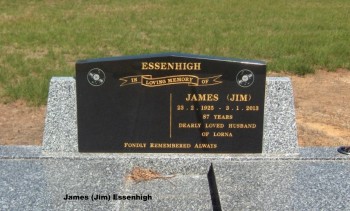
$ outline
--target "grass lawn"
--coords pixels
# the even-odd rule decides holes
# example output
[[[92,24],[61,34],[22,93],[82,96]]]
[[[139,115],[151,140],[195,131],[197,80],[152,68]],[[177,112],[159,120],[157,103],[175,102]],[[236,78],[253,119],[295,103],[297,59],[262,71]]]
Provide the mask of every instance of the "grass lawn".
[[[268,71],[288,71],[300,74],[310,73],[317,69],[334,70],[338,68],[350,69],[350,0],[293,0],[249,0],[245,1],[231,0],[180,0],[138,1],[134,0],[102,1],[70,1],[38,0],[34,1],[0,0],[0,89],[1,101],[25,100],[34,105],[46,104],[49,79],[53,76],[75,76],[75,61],[80,59],[163,52],[176,52],[261,60],[268,62]]]

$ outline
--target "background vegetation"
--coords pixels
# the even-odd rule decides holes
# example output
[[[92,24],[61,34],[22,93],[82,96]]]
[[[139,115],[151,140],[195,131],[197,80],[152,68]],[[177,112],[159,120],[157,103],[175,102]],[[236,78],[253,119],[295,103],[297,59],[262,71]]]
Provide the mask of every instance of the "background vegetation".
[[[338,68],[350,69],[350,0],[344,0],[244,0],[157,0],[151,1],[121,0],[117,1],[107,0],[92,1],[42,0],[31,1],[9,0],[0,0],[0,93],[2,102],[24,99],[34,105],[46,104],[49,79],[53,76],[73,76],[75,70],[74,63],[80,59],[108,57],[112,56],[167,52],[171,51],[176,52],[261,60],[268,62],[268,71],[288,71],[300,74],[310,73],[317,69],[334,70]]]

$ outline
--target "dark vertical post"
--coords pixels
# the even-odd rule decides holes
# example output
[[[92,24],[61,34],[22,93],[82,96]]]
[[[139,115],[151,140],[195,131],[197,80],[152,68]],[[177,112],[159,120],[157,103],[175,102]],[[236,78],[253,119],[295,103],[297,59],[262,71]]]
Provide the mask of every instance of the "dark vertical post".
[[[210,167],[208,174],[207,173],[208,178],[210,193],[212,202],[213,210],[216,211],[220,211],[222,210],[221,207],[219,195],[216,182],[215,175],[213,167],[213,164],[211,164]]]

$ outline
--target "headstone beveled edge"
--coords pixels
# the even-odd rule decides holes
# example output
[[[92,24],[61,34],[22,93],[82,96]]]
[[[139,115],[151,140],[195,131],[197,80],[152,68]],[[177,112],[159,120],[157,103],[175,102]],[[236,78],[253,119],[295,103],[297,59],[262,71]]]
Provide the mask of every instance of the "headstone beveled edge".
[[[80,152],[112,153],[116,152],[131,153],[262,153],[264,103],[266,75],[266,62],[257,61],[177,53],[154,54],[81,60],[76,63],[76,73],[78,125],[78,147]],[[198,127],[184,127],[179,125],[197,123]],[[214,95],[210,98],[199,98],[198,95]],[[173,82],[179,78],[184,78],[187,82]],[[217,128],[210,125],[214,124],[221,124]],[[238,125],[245,125],[244,129]],[[161,124],[152,124],[157,121]],[[177,109],[181,105],[183,109]]]

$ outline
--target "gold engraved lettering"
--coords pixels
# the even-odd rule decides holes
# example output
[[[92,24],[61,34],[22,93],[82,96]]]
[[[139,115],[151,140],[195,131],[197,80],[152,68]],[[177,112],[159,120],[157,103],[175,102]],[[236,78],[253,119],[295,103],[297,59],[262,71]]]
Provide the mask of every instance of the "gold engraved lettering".
[[[217,144],[195,144],[194,148],[200,148],[198,149],[207,148],[205,149],[217,148]]]
[[[167,66],[165,65],[168,63],[161,62],[160,65],[161,63],[161,68],[159,69],[163,70],[167,70]]]
[[[160,64],[161,63],[158,62],[154,63],[154,68],[152,69],[159,70],[160,68]]]
[[[168,65],[169,69],[173,70],[174,68],[174,63],[168,63]]]
[[[187,94],[187,97],[184,99],[187,101],[218,101],[219,99],[219,95],[217,94]]]
[[[162,79],[158,79],[158,80],[147,81],[146,80],[144,84],[148,86],[159,86],[163,85],[167,83],[166,80]]]
[[[126,143],[125,141],[124,146],[124,148],[145,148],[147,144],[145,143]]]
[[[138,78],[136,76],[135,78],[131,78],[131,82],[133,83],[137,83],[138,82]]]
[[[139,84],[143,86],[150,87],[156,87],[161,86],[181,84],[185,84],[189,86],[205,86],[216,85],[221,83],[223,82],[218,79],[223,75],[212,76],[212,77],[201,78],[197,76],[193,75],[176,75],[161,77],[155,77],[155,78],[151,75],[137,75],[133,76],[128,76],[120,78],[118,79],[123,82],[119,86],[123,86]],[[217,101],[218,99],[218,94],[208,94],[209,101]],[[144,67],[149,69],[154,64],[148,64],[150,65],[149,66]],[[158,64],[156,63],[155,62],[154,67]]]
[[[194,78],[190,77],[186,77],[183,76],[179,77],[169,78],[167,79],[169,84],[174,84],[186,82],[190,84],[191,84]]]
[[[201,123],[179,123],[178,126],[180,128],[200,128],[201,127]]]
[[[181,67],[181,63],[175,63],[176,68],[174,69],[177,70],[181,70],[182,68]]]
[[[185,148],[185,149],[187,148],[191,148],[191,144],[183,143],[150,143],[150,148]]]
[[[192,62],[150,62],[141,62],[141,69],[144,70],[193,70],[198,71],[196,70],[201,70],[201,64],[199,61],[198,63]]]
[[[142,62],[142,70],[148,70],[148,63],[146,62]]]
[[[213,132],[213,136],[216,137],[233,137],[233,134],[230,132]]]
[[[201,70],[201,63],[193,63],[193,69],[196,70]]]
[[[225,120],[232,120],[233,119],[233,115],[214,115],[214,119]]]
[[[205,123],[205,128],[223,128],[226,126],[224,124],[214,123]]]
[[[227,96],[227,100],[231,102],[246,102],[251,100],[251,95],[247,94],[228,94]]]
[[[256,128],[256,124],[228,124],[228,128],[232,128],[243,129],[254,129]]]

